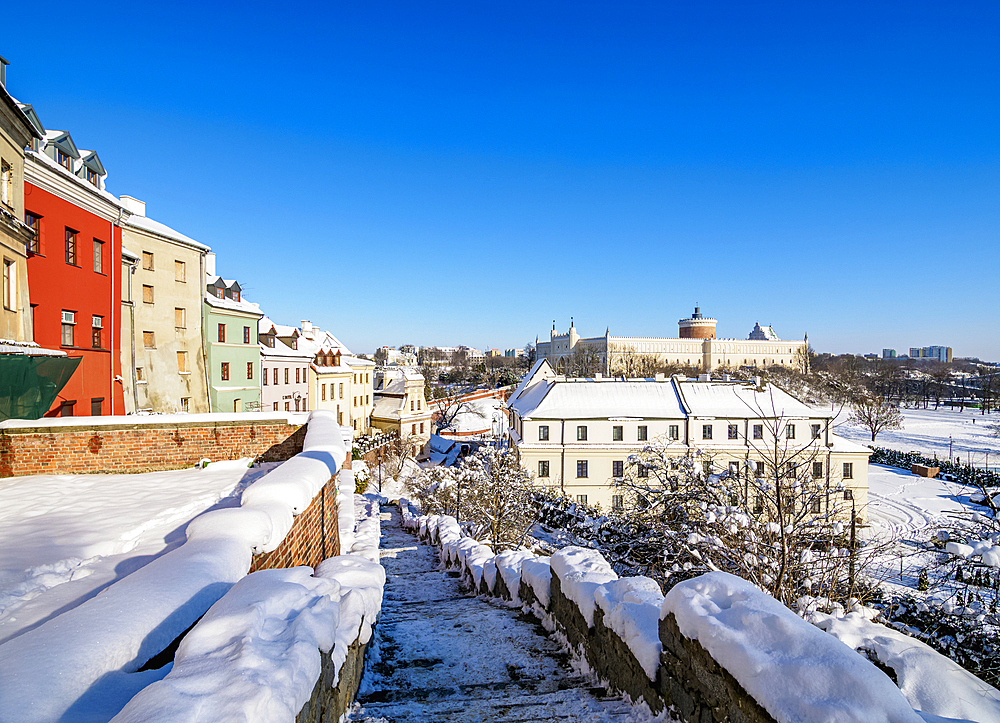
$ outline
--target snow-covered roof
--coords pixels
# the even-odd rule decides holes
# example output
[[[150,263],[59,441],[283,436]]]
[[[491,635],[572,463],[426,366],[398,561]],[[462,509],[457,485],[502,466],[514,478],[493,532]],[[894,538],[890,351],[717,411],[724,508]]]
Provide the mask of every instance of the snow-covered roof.
[[[872,450],[870,448],[853,441],[846,439],[835,434],[830,434],[830,443],[832,444],[831,451],[835,452],[871,454]]]
[[[244,300],[238,301],[226,298],[220,299],[206,292],[205,297],[206,302],[211,306],[217,308],[243,312],[253,314],[258,316],[262,315],[258,304],[249,302]]]
[[[166,225],[145,216],[133,214],[124,220],[124,225],[152,233],[203,251],[210,251],[210,247],[194,240],[187,236]]]
[[[66,352],[59,350],[45,349],[35,342],[21,341],[5,339],[0,339],[0,354],[10,354],[40,356],[66,356]]]
[[[584,380],[580,381],[545,381],[532,387],[510,406],[522,416],[545,419],[587,419],[619,417],[683,419],[686,415],[673,385],[668,381],[638,380],[622,381]]]
[[[714,382],[675,380],[683,400],[691,415],[697,417],[744,418],[748,416],[806,418],[830,416],[806,405],[774,385],[758,388],[751,384],[743,382]]]
[[[314,357],[311,352],[300,349],[293,349],[278,338],[277,338],[273,347],[265,344],[260,344],[261,356],[264,358],[274,357],[289,358],[296,358],[307,363]]]
[[[372,417],[383,419],[396,419],[400,417],[402,413],[404,405],[404,399],[400,397],[388,396],[377,396],[375,400],[372,413]]]

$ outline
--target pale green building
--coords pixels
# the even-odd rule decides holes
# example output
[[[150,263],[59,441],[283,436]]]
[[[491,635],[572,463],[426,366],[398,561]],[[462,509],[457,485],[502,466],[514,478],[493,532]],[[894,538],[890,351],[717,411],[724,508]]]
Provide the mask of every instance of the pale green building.
[[[257,305],[243,300],[241,288],[235,280],[227,280],[214,274],[214,254],[209,254],[209,259],[203,323],[209,382],[209,394],[212,412],[260,411],[260,349],[258,343],[258,321],[264,316]]]

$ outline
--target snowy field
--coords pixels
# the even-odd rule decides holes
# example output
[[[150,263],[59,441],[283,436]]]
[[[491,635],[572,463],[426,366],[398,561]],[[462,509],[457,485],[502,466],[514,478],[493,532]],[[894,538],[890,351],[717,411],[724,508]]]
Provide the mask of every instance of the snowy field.
[[[848,411],[842,412],[834,422],[835,433],[860,444],[877,446],[905,452],[918,452],[926,456],[947,459],[949,455],[949,438],[951,438],[951,454],[966,464],[970,458],[975,466],[982,467],[986,464],[986,453],[989,452],[989,466],[995,469],[1000,463],[1000,437],[993,436],[992,425],[1000,423],[1000,414],[981,415],[978,410],[953,411],[942,408],[937,410],[929,409],[900,409],[904,419],[904,428],[900,430],[888,430],[880,432],[873,444],[869,433],[864,428],[847,424]]]
[[[0,481],[0,549],[5,550],[0,566],[0,644],[79,605],[126,576],[184,542],[187,523],[208,510],[239,506],[241,491],[277,465],[272,463],[248,470],[249,459],[214,462],[203,468],[128,475],[43,475],[8,478]]]

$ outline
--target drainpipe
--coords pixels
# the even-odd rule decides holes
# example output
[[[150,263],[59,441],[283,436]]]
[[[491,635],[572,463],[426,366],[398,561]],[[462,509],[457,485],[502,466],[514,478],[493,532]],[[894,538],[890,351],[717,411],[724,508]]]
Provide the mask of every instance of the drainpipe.
[[[565,495],[565,447],[566,449],[565,440],[565,419],[561,419],[561,433],[560,437],[561,445],[561,455],[560,478],[560,485],[563,495]]]
[[[131,367],[130,372],[133,383],[134,412],[138,412],[138,399],[137,380],[135,370],[135,341],[134,314],[133,277],[137,267],[137,262],[130,264],[128,281],[129,285],[129,302],[130,324],[131,331],[130,335],[131,349]]]

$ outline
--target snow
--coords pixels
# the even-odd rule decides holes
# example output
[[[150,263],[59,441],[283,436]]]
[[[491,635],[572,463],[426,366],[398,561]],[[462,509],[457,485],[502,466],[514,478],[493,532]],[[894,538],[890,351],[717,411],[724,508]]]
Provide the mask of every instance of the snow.
[[[641,380],[621,381],[608,379],[598,381],[588,380],[576,381],[542,382],[526,390],[520,397],[509,404],[520,416],[544,419],[589,419],[615,417],[627,417],[684,419],[685,414],[676,390],[670,381]]]
[[[495,566],[512,596],[512,601],[516,604],[520,604],[519,590],[522,572],[522,566],[525,561],[532,560],[536,557],[533,552],[525,550],[505,551],[495,557]],[[546,584],[546,599],[548,589]]]
[[[807,722],[920,723],[921,719],[891,680],[866,659],[800,618],[773,598],[741,579],[726,573],[714,572],[680,583],[668,592],[661,609],[661,619],[673,613],[682,635],[699,642],[779,723]]]
[[[593,549],[572,546],[561,549],[551,556],[551,571],[558,576],[562,593],[578,607],[589,627],[593,627],[596,604],[595,594],[601,585],[619,579],[601,554]]]
[[[164,649],[247,573],[254,552],[274,550],[288,530],[293,512],[301,511],[343,462],[347,452],[332,412],[312,411],[302,453],[279,466],[243,493],[240,508],[210,510],[186,530],[186,541],[111,584],[102,593],[68,609],[54,611],[45,621],[0,646],[0,722],[28,723],[57,720],[68,715],[75,721],[107,721],[134,693],[167,670],[145,676],[133,675],[144,663]],[[56,521],[55,515],[37,522],[41,532]],[[136,492],[122,489],[118,492],[127,498]]]
[[[552,571],[550,563],[551,557],[536,557],[523,560],[520,567],[521,578],[532,590],[535,596],[543,607],[548,608],[550,597],[550,587]]]
[[[312,576],[312,568],[296,568],[260,571],[242,579],[206,613],[203,619],[180,643],[170,675],[140,691],[112,721],[116,723],[187,723],[194,720],[276,723],[292,720],[310,696],[321,671],[321,652],[332,650],[339,614],[340,584],[333,578]]]
[[[853,612],[841,617],[819,613],[813,613],[812,622],[851,648],[873,652],[880,662],[895,672],[899,689],[913,708],[922,714],[941,717],[957,722],[984,723],[1000,721],[1000,691],[977,678],[946,657],[914,638],[871,621],[859,613]]]
[[[761,390],[745,382],[713,382],[679,381],[678,385],[681,396],[693,417],[743,418],[750,416],[797,418],[816,418],[830,415],[810,407],[774,385],[765,385]]]
[[[660,662],[662,646],[659,636],[659,617],[664,597],[658,584],[650,578],[639,576],[611,581],[598,587],[594,598],[604,614],[603,623],[610,628],[623,640],[634,655],[651,681],[655,681]]]

